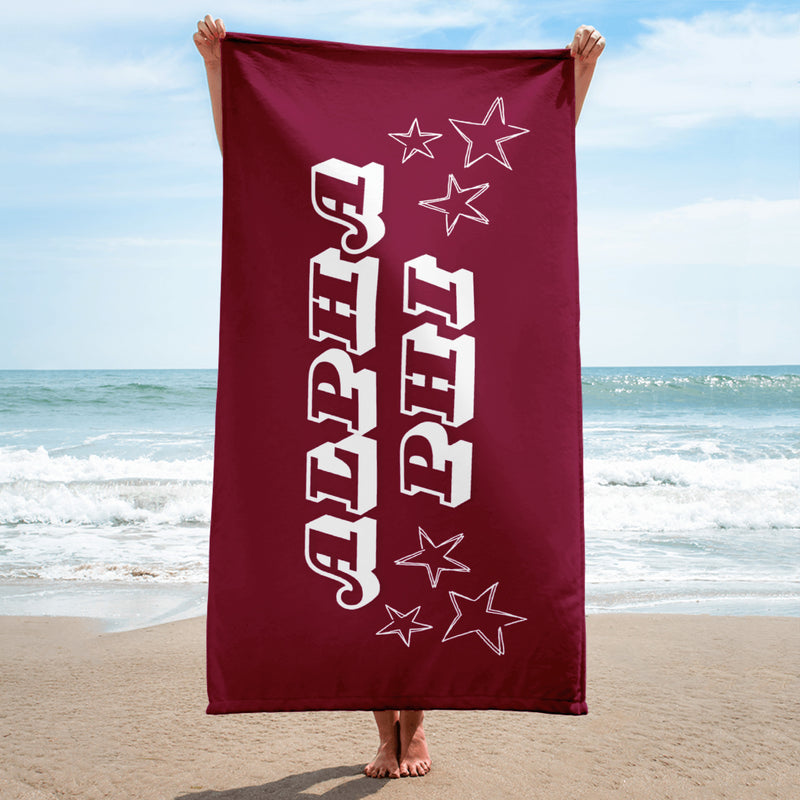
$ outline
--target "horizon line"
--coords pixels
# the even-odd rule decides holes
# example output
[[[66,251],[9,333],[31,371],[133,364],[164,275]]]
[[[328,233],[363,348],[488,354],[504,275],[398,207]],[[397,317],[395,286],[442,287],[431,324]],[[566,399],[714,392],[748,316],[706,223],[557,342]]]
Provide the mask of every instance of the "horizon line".
[[[581,369],[697,369],[736,368],[760,368],[764,367],[773,368],[779,367],[796,369],[800,370],[800,363],[735,363],[681,364],[674,363],[670,364],[581,364]],[[218,371],[218,366],[212,367],[62,367],[0,367],[0,373],[7,372],[131,372],[182,371]]]

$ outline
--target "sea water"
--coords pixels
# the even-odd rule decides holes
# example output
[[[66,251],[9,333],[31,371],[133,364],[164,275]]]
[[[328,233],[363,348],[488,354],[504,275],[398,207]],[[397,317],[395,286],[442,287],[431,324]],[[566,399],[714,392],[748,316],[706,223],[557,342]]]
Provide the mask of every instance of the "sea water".
[[[800,615],[800,368],[795,366],[751,367],[587,369],[583,370],[587,610],[653,610],[715,613]]]
[[[588,368],[583,371],[587,611],[652,610],[715,613],[800,615],[800,367],[721,367],[717,368]],[[123,627],[204,613],[212,479],[216,370],[127,370],[123,371],[0,371],[0,614],[91,614]]]

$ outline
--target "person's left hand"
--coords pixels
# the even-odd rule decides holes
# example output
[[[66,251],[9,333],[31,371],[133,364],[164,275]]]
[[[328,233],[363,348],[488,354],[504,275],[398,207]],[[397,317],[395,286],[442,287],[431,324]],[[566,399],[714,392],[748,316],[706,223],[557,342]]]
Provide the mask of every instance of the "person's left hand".
[[[207,65],[220,65],[220,41],[227,35],[222,19],[214,19],[211,15],[207,15],[204,19],[198,22],[198,30],[193,36],[194,43]]]
[[[594,27],[586,25],[581,25],[576,29],[572,42],[568,45],[572,56],[576,61],[585,64],[595,64],[602,52],[605,46],[605,39]]]

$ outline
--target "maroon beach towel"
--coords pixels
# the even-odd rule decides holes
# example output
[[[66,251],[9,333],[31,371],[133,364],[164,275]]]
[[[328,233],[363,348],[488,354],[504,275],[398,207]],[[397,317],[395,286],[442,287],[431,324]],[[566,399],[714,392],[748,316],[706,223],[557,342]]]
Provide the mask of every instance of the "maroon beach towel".
[[[223,43],[224,215],[220,352],[208,613],[208,713],[330,709],[428,708],[511,709],[577,714],[586,712],[581,419],[578,326],[573,64],[567,51],[449,52],[396,49],[230,34]]]

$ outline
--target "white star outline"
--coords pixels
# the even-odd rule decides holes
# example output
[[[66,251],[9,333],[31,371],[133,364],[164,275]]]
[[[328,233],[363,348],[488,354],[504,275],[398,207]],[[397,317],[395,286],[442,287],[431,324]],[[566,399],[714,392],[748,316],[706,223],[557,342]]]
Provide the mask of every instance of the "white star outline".
[[[481,123],[467,121],[450,118],[449,121],[458,133],[468,144],[463,167],[467,168],[484,157],[490,157],[511,171],[512,169],[501,143],[530,132],[527,128],[506,124],[503,97],[497,97]],[[495,140],[495,145],[502,158],[498,158],[494,153],[485,152],[471,160],[473,141],[466,133],[459,129],[458,125],[486,126],[493,115],[498,111],[502,124],[517,131],[509,135]]]
[[[527,621],[527,618],[494,609],[492,605],[499,582],[495,582],[475,598],[460,594],[453,591],[449,592],[450,599],[456,611],[456,615],[444,636],[442,642],[465,636],[471,633],[477,634],[487,646],[498,655],[505,655],[505,649],[502,628],[520,622]],[[480,628],[472,629],[451,636],[450,633],[463,615],[456,599],[458,597],[471,602],[476,602],[487,594],[489,595],[486,609],[487,613],[510,618],[510,621],[498,624],[497,631],[497,643],[495,644]]]
[[[464,538],[464,534],[460,533],[437,545],[431,539],[423,529],[418,527],[420,550],[396,560],[394,564],[404,566],[424,566],[427,571],[431,587],[436,588],[442,572],[447,571],[470,573],[470,568],[453,558],[449,555]],[[453,567],[445,567],[437,566],[435,577],[429,562],[423,560],[417,561],[413,560],[423,555],[431,549],[437,551],[449,545],[447,551],[443,557],[446,561],[454,565]]]
[[[389,614],[390,622],[377,632],[376,635],[382,635],[397,634],[408,648],[409,647],[412,633],[432,629],[433,626],[417,621],[417,615],[421,609],[421,605],[403,614],[387,604],[384,605]],[[406,632],[401,628],[396,627],[399,620],[405,620],[412,615],[414,616],[409,620],[410,624]]]
[[[444,214],[446,218],[446,230],[449,237],[460,216],[483,224],[489,224],[488,218],[470,204],[488,189],[491,184],[487,183],[461,189],[453,174],[448,174],[448,187],[446,196],[427,200],[419,201],[419,205]],[[456,213],[454,219],[450,222],[450,214],[447,210],[436,207],[434,203],[450,200],[454,185],[458,195],[465,194],[470,191],[477,190],[464,204],[474,212],[474,216],[460,212]]]
[[[389,133],[388,135],[393,139],[404,146],[404,151],[401,164],[405,162],[417,153],[433,159],[434,155],[430,150],[428,143],[442,137],[443,134],[431,132],[421,132],[419,125],[418,118],[415,117],[407,133]],[[426,139],[421,142],[423,150],[416,146],[410,146],[404,140],[416,135],[420,139]]]

